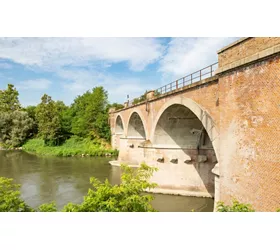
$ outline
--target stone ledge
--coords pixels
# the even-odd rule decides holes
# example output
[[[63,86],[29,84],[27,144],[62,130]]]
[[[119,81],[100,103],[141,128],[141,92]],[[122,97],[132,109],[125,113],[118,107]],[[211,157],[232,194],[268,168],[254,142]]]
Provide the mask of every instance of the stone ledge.
[[[146,190],[146,192],[151,193],[165,194],[174,195],[184,196],[199,197],[210,198],[214,198],[214,195],[207,192],[197,191],[192,191],[176,189],[172,189],[162,188],[159,187],[157,188]]]
[[[217,69],[215,73],[218,75],[227,71],[229,71],[241,66],[245,66],[245,65],[253,63],[255,61],[257,61],[265,58],[275,54],[280,53],[280,44],[279,44],[259,52],[255,54],[241,59],[232,63],[226,65]]]
[[[245,38],[241,38],[234,42],[228,45],[217,51],[218,54],[225,51],[225,50],[229,50],[228,49],[237,45],[247,40],[253,38],[251,37],[243,37]]]

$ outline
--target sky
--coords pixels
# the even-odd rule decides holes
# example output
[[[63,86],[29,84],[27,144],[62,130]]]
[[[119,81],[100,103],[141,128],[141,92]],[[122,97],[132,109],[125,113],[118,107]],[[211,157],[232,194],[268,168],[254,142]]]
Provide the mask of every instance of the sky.
[[[13,84],[19,92],[19,98],[22,106],[36,105],[40,102],[42,95],[46,93],[56,100],[61,100],[69,106],[77,96],[97,86],[103,86],[108,93],[110,103],[116,102],[125,103],[128,94],[131,99],[139,96],[147,90],[153,90],[170,82],[205,67],[218,61],[217,51],[223,47],[237,40],[235,37],[195,38],[188,37],[178,38],[153,38],[149,37],[129,38],[47,38],[0,38],[0,89],[6,89],[8,83]]]

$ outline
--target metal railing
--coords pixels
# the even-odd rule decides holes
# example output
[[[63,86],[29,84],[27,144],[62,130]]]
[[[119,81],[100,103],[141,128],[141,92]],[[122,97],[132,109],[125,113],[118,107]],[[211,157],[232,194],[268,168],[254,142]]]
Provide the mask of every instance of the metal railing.
[[[155,95],[159,95],[168,93],[177,89],[182,88],[193,83],[198,82],[209,77],[215,76],[214,75],[214,73],[218,66],[218,62],[215,63],[200,70],[188,75],[174,81],[170,83],[155,90]]]
[[[193,83],[195,83],[215,75],[215,71],[218,67],[218,62],[215,63],[210,65],[193,73],[183,77],[174,81],[155,90],[154,91],[154,96],[159,96],[173,91],[184,87]],[[133,105],[134,100],[139,100],[139,96],[138,98],[134,98],[132,101],[128,102],[128,106],[133,106],[134,104]]]

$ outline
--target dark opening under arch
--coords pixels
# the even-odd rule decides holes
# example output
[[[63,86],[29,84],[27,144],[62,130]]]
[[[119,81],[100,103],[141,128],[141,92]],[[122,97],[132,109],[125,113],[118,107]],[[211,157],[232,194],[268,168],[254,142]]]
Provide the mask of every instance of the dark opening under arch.
[[[191,148],[191,149],[208,148],[213,148],[212,144],[208,135],[202,123],[194,113],[190,109],[183,105],[179,104],[175,104],[170,106],[164,111],[159,119],[155,129],[154,136],[154,145],[160,145],[166,147]]]
[[[124,129],[122,120],[120,116],[118,115],[117,119],[116,120],[115,133],[119,134],[123,134],[124,133]]]
[[[137,112],[133,112],[129,120],[127,136],[129,137],[140,138],[146,139],[146,135],[144,127],[142,120]]]

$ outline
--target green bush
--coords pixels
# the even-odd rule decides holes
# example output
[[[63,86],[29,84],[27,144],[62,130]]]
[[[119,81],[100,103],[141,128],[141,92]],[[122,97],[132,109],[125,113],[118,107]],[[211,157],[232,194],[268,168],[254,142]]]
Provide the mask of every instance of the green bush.
[[[155,212],[156,210],[152,207],[150,202],[155,198],[152,195],[142,194],[148,189],[156,187],[156,183],[149,183],[148,181],[152,175],[156,168],[150,167],[143,163],[138,169],[134,169],[125,165],[121,166],[123,172],[121,178],[122,181],[120,185],[111,185],[107,179],[103,184],[95,178],[89,179],[94,189],[90,189],[81,204],[75,204],[69,203],[64,207],[63,211],[70,212],[140,212]]]
[[[217,211],[220,212],[255,212],[255,211],[250,204],[245,204],[241,203],[236,200],[233,200],[232,205],[233,206],[225,205],[224,202],[218,202],[217,205]]]
[[[33,211],[20,197],[20,193],[19,188],[20,190],[20,185],[14,184],[12,183],[12,179],[1,177],[0,178],[0,212],[29,212]]]
[[[154,97],[157,97],[161,95],[161,93],[157,90],[155,90],[154,93]]]
[[[43,204],[38,207],[38,212],[56,212],[57,210],[55,202],[50,202],[52,203],[47,203]]]
[[[132,102],[133,105],[135,105],[146,100],[147,90],[145,93],[138,98],[135,98]]]

